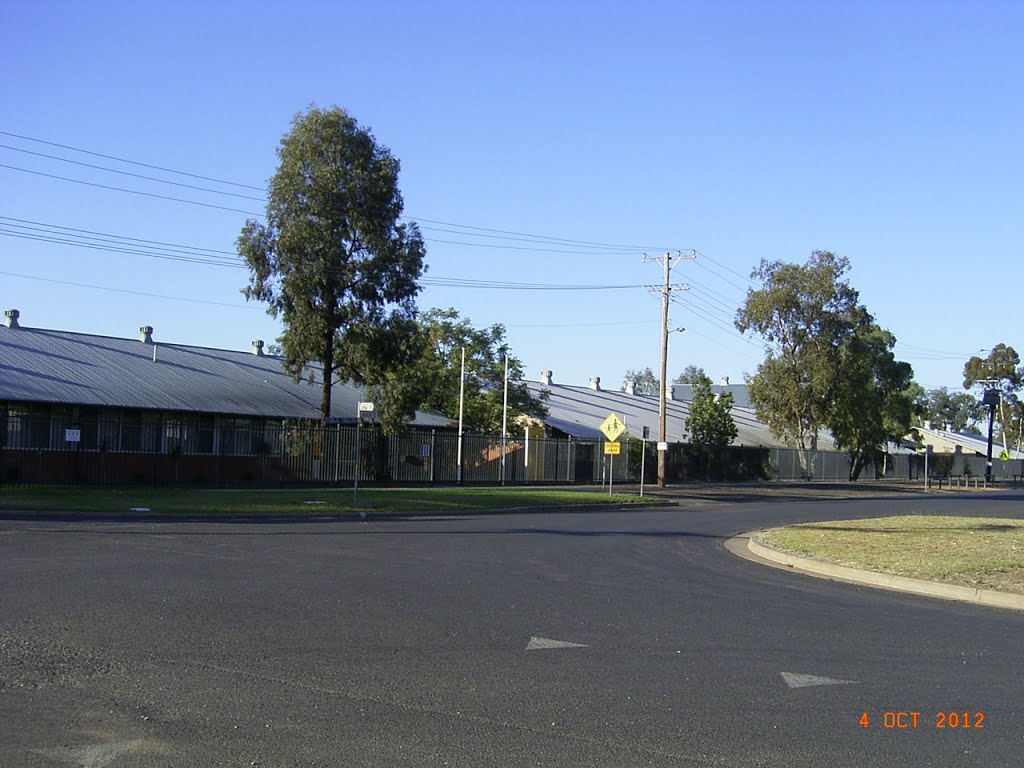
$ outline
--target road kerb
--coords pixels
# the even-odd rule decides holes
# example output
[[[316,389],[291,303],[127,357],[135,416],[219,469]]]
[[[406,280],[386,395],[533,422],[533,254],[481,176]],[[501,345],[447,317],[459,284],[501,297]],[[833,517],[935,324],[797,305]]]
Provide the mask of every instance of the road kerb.
[[[891,590],[1016,610],[1024,610],[1024,596],[990,590],[960,586],[867,570],[825,562],[784,552],[765,545],[757,539],[760,530],[738,535],[739,539],[747,538],[747,549],[756,556],[791,568],[809,575]]]

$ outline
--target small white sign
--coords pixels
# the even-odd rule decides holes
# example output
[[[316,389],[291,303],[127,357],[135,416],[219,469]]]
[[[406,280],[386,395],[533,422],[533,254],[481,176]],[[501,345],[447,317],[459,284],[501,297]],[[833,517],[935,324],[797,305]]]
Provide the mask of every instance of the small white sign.
[[[77,443],[81,441],[81,429],[65,429],[65,438],[66,442],[70,442]]]
[[[657,450],[660,451],[667,451],[668,449],[668,443],[666,442],[658,442],[657,445]]]
[[[370,402],[360,402],[358,405],[358,412],[372,412],[374,409],[374,403]]]
[[[421,443],[420,450],[420,458],[429,458],[431,455],[431,443]]]

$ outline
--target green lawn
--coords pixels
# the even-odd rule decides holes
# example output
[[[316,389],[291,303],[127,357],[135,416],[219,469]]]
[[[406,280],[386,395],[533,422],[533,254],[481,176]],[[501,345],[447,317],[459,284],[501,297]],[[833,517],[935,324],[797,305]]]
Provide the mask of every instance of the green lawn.
[[[0,489],[0,510],[127,513],[133,508],[146,508],[154,513],[253,514],[351,514],[370,511],[377,513],[455,513],[481,510],[486,511],[517,507],[584,504],[625,504],[651,500],[631,495],[585,491],[521,488],[433,488],[411,489],[360,489],[356,505],[351,489],[227,490],[125,487],[116,488],[96,487],[78,488],[27,487],[14,489]]]
[[[851,521],[813,523],[769,531],[759,536],[763,543],[794,554],[875,571],[914,577],[971,587],[1024,593],[1024,520],[938,516],[903,516]]]

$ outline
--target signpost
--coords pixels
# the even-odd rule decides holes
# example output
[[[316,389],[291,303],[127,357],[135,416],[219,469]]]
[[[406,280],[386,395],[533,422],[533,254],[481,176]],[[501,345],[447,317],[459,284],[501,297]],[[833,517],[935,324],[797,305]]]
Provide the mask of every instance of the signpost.
[[[371,402],[359,402],[357,408],[356,423],[357,421],[356,442],[356,451],[354,477],[353,496],[353,502],[356,503],[358,490],[358,482],[361,466],[361,429],[362,413],[367,412],[372,412],[375,405]]]
[[[607,439],[604,448],[604,453],[609,456],[609,496],[612,495],[614,455],[620,455],[621,445],[616,441],[626,430],[625,422],[619,418],[616,414],[610,413],[600,425],[600,429]]]
[[[645,470],[646,442],[650,435],[650,430],[648,426],[642,426],[642,449],[641,460],[640,483],[640,497],[643,497],[644,490]]]

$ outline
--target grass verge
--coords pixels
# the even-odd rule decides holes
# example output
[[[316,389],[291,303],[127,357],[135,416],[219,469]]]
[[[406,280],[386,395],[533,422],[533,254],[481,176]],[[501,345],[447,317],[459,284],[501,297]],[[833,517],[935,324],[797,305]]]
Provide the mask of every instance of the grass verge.
[[[95,488],[28,487],[0,491],[0,510],[55,512],[128,513],[134,508],[144,508],[155,514],[269,515],[296,514],[355,514],[362,512],[389,514],[427,513],[451,513],[498,510],[517,507],[590,504],[627,504],[643,500],[633,495],[567,490],[517,488],[473,488],[361,489],[354,503],[352,489],[225,490],[160,488]]]
[[[760,536],[762,543],[796,555],[874,571],[937,581],[964,586],[1024,594],[1024,520],[938,516],[902,516],[871,519],[806,524],[768,531]]]

